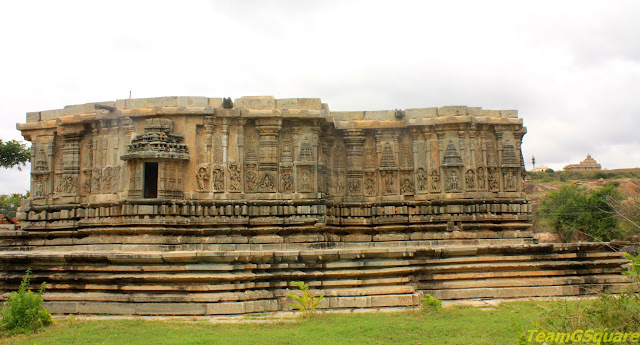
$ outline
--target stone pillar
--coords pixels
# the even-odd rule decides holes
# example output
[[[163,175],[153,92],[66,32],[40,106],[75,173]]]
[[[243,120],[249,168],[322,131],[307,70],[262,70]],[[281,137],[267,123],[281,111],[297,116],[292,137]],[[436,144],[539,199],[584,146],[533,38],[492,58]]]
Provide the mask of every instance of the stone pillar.
[[[278,137],[282,124],[281,119],[275,118],[265,118],[256,120],[256,128],[259,134],[258,149],[258,169],[259,171],[257,185],[258,192],[276,192],[277,181],[278,151]]]
[[[362,181],[363,173],[362,169],[363,145],[365,139],[364,130],[350,129],[345,131],[344,139],[346,144],[347,164],[347,196],[362,196]]]

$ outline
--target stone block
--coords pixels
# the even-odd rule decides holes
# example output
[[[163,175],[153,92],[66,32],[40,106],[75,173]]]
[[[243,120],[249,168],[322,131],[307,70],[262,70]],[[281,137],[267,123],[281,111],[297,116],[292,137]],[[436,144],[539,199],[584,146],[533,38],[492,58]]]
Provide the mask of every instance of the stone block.
[[[54,110],[49,110],[40,112],[41,121],[44,121],[56,119],[64,115],[62,109],[58,109]]]
[[[149,98],[139,98],[137,99],[128,99],[118,100],[116,103],[116,107],[122,109],[146,108],[149,107]]]
[[[364,114],[364,119],[367,120],[396,120],[395,115],[395,111],[393,110],[383,110],[381,111],[365,111]]]
[[[26,120],[28,123],[41,121],[40,120],[41,118],[41,113],[39,112],[27,112],[26,115]]]
[[[408,120],[409,119],[432,118],[437,116],[438,114],[438,108],[433,107],[435,108],[418,108],[406,109],[405,112],[405,116]]]
[[[77,312],[79,314],[97,314],[120,315],[134,315],[136,312],[135,303],[116,303],[94,302],[79,302]]]
[[[46,310],[53,314],[78,314],[78,302],[72,301],[45,301],[43,304]],[[46,299],[46,294],[45,297]]]
[[[495,110],[487,110],[483,109],[482,111],[482,115],[485,116],[494,118],[498,118],[501,117],[500,112],[501,111]]]
[[[176,252],[167,252],[162,254],[162,257],[165,262],[172,263],[194,263],[199,262],[197,252],[193,251],[178,251]]]
[[[323,105],[320,98],[298,98],[298,102],[300,107],[304,109],[315,110],[321,110],[323,109]]]
[[[466,106],[446,106],[438,108],[438,116],[460,116],[467,115],[468,111]]]
[[[276,104],[275,98],[272,96],[243,96],[242,98],[236,99],[234,103],[236,107],[252,109],[274,109]]]
[[[275,101],[275,105],[277,109],[297,109],[301,108],[300,104],[299,103],[299,99],[295,98],[290,98],[288,99],[276,99]]]
[[[210,303],[206,305],[206,315],[225,315],[242,314],[246,312],[246,305],[245,307],[246,302],[223,302],[219,303]]]
[[[137,208],[137,214],[142,215],[150,215],[154,214],[154,206],[152,205],[138,205]]]
[[[346,121],[359,120],[363,120],[364,118],[364,112],[362,111],[343,111],[341,112],[331,112],[331,114],[337,122],[338,121]]]
[[[518,116],[518,111],[516,110],[501,110],[500,113],[501,117],[506,118],[517,118]]]
[[[190,303],[137,303],[135,315],[206,315],[206,304]]]
[[[473,116],[481,116],[483,115],[482,112],[483,111],[481,107],[467,107],[468,115]]]
[[[181,96],[177,97],[177,106],[192,107],[205,107],[209,106],[209,99],[206,97],[188,97]]]
[[[214,108],[223,106],[222,105],[223,99],[221,98],[209,98],[208,101],[208,106]]]
[[[178,97],[176,96],[172,96],[170,97],[162,97],[150,98],[148,99],[150,108],[151,107],[177,107],[178,105]]]

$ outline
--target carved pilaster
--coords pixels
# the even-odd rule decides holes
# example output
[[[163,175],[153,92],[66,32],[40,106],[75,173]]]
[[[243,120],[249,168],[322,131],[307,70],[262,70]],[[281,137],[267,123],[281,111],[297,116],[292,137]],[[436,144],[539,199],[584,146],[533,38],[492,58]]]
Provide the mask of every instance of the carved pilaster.
[[[260,119],[256,120],[256,128],[259,134],[258,167],[258,172],[257,188],[258,192],[276,192],[277,181],[278,151],[278,138],[281,128],[281,119],[268,118],[270,119]]]
[[[359,130],[351,129],[345,131],[345,134],[344,138],[346,146],[347,162],[347,195],[354,196],[361,196],[362,192],[363,162],[362,163],[363,151],[363,144],[365,139],[364,130]]]

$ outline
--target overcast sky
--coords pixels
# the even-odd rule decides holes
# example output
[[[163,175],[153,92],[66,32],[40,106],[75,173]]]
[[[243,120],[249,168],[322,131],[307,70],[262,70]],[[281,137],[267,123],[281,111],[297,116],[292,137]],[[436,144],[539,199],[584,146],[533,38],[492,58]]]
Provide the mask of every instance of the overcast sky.
[[[244,95],[272,95],[277,98],[319,97],[333,110],[372,110],[460,105],[479,106],[488,109],[517,109],[528,130],[522,147],[528,170],[531,166],[531,156],[535,154],[537,164],[559,169],[570,163],[577,163],[589,153],[606,169],[640,167],[640,1],[283,1],[126,1],[4,1],[0,3],[1,74],[0,139],[22,139],[14,124],[25,121],[25,112],[61,108],[66,105],[128,98],[130,89],[134,98],[168,96],[240,97]],[[28,188],[29,168],[22,171],[0,169],[0,193],[23,192]]]

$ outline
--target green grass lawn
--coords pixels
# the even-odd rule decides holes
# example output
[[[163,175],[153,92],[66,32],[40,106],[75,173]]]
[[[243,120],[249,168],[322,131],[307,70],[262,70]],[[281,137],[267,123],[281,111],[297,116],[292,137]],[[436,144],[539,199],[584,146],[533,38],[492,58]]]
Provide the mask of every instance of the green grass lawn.
[[[505,303],[492,309],[488,309],[466,306],[456,306],[439,309],[415,310],[396,312],[342,313],[324,313],[308,318],[299,318],[292,321],[261,322],[243,321],[236,323],[213,323],[206,321],[153,321],[137,319],[99,320],[84,321],[76,320],[56,320],[55,324],[36,334],[0,338],[0,344],[233,344],[447,344],[514,344],[525,331],[534,327],[531,321],[538,318],[537,301]]]

